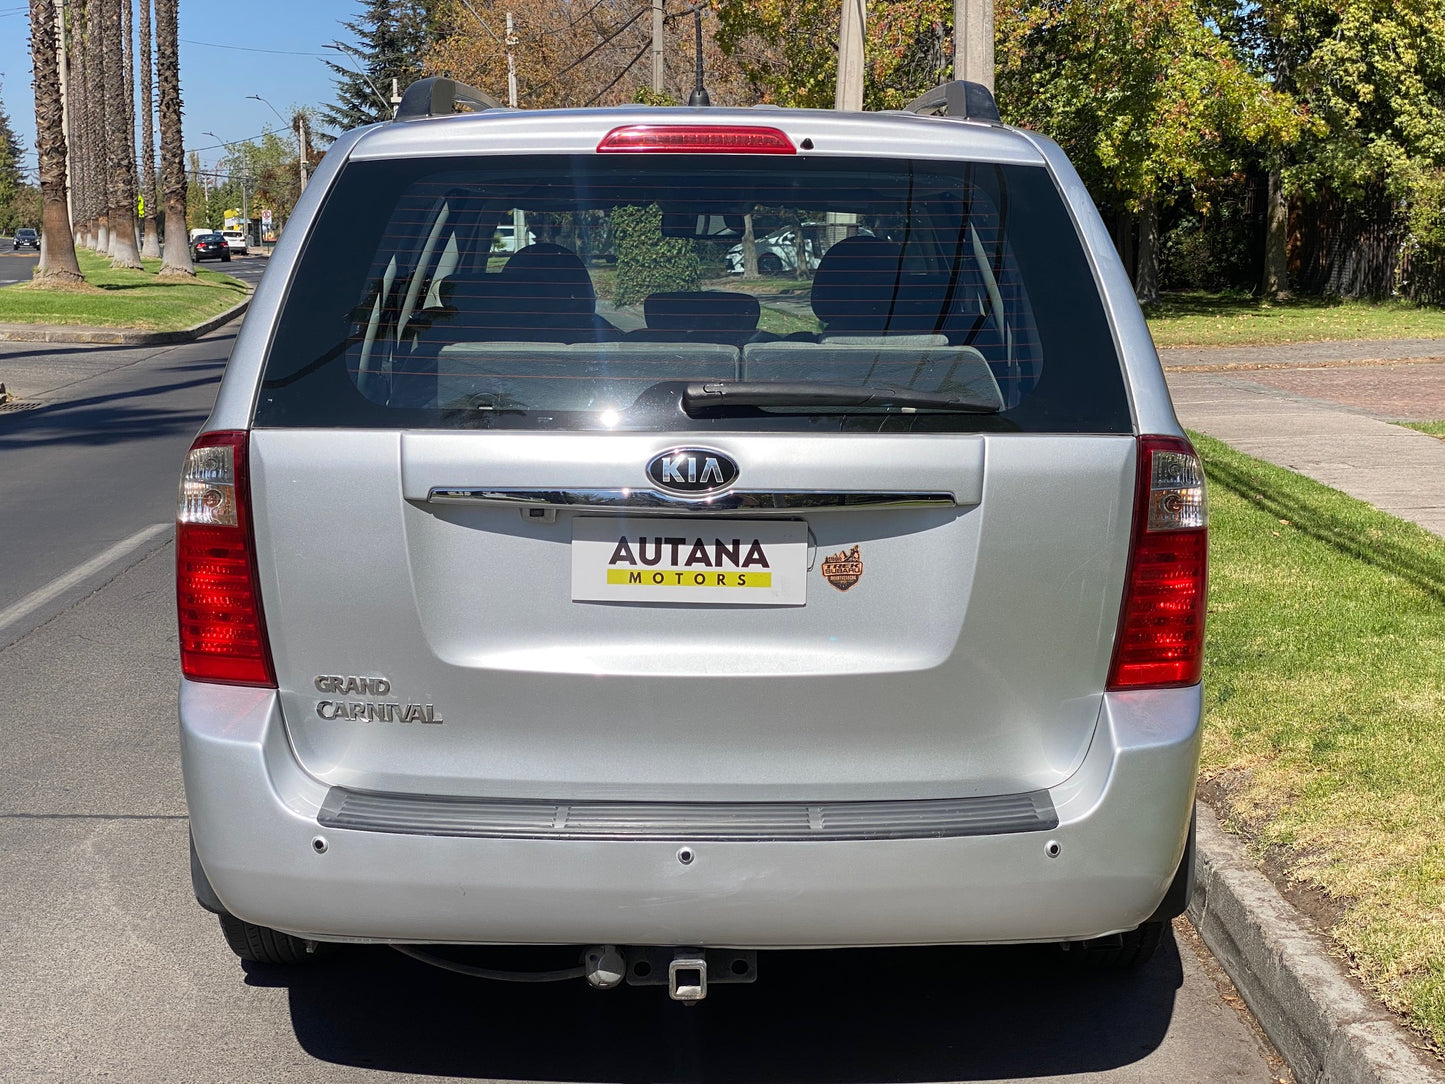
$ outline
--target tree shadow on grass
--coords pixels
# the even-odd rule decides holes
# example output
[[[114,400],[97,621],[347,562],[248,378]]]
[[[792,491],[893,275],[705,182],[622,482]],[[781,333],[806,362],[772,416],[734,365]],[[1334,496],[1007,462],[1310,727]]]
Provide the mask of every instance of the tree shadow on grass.
[[[1445,541],[1412,523],[1396,519],[1361,502],[1358,515],[1340,516],[1340,501],[1354,499],[1305,478],[1303,485],[1293,479],[1278,482],[1270,480],[1271,471],[1256,471],[1216,456],[1206,456],[1205,467],[1210,486],[1221,486],[1295,529],[1351,558],[1394,575],[1432,596],[1436,601],[1445,602]]]
[[[1245,295],[1223,294],[1200,292],[1181,292],[1177,293],[1163,293],[1157,302],[1143,306],[1148,319],[1195,317],[1225,317],[1258,316],[1281,311],[1321,311],[1338,307],[1341,303],[1340,299],[1323,297],[1298,297],[1290,299],[1266,301]]]

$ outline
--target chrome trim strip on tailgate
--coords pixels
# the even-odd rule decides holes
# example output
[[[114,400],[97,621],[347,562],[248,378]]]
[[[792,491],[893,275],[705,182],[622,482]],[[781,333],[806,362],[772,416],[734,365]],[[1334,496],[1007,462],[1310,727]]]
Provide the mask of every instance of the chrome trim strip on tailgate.
[[[675,496],[647,489],[576,489],[554,490],[498,488],[433,488],[428,493],[427,502],[551,508],[582,508],[657,512],[764,511],[857,507],[873,509],[885,508],[957,506],[955,494],[938,492],[732,491],[699,498]]]
[[[975,836],[1052,830],[1060,823],[1048,791],[968,798],[850,802],[705,803],[518,800],[416,795],[385,795],[332,787],[318,815],[318,824],[327,828],[414,835],[548,839],[723,841],[740,842],[873,840]]]

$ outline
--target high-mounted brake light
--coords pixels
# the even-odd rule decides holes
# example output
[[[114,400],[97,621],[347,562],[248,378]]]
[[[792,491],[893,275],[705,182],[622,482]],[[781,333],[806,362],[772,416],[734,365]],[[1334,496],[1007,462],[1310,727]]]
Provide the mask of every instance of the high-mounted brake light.
[[[641,153],[645,152],[767,154],[797,154],[796,147],[785,133],[775,128],[746,125],[673,125],[639,124],[614,128],[597,145],[598,153]]]
[[[247,434],[242,431],[221,431],[201,434],[188,452],[180,480],[176,542],[177,562],[177,600],[182,673],[191,680],[275,687],[275,677],[262,612],[251,525],[247,461]]]
[[[1202,672],[1207,579],[1207,512],[1204,477],[1200,461],[1188,441],[1175,437],[1145,436],[1139,438],[1135,509],[1127,583],[1108,682],[1108,689],[1186,686],[1199,682]]]

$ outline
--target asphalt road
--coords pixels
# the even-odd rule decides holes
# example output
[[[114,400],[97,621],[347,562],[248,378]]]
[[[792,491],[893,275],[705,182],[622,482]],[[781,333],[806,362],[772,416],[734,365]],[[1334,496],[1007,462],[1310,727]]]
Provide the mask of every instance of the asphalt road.
[[[180,457],[209,408],[234,327],[195,343],[165,349],[0,345],[0,379],[44,408],[0,414],[0,854],[0,1080],[331,1081],[417,1078],[588,1081],[742,1080],[847,1083],[869,1081],[1273,1082],[1280,1076],[1242,1007],[1184,923],[1147,968],[1129,975],[1079,974],[1049,949],[976,949],[764,954],[757,985],[717,988],[701,1007],[680,1007],[655,988],[594,992],[579,982],[543,987],[499,986],[435,971],[384,948],[350,948],[315,966],[288,971],[239,965],[189,893],[184,806],[175,738],[176,659],[169,524]]]

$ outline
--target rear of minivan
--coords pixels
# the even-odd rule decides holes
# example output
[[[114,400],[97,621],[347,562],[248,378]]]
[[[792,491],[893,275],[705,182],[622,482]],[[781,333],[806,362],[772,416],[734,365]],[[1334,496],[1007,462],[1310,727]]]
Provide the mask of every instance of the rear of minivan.
[[[1203,475],[1170,407],[1156,355],[1106,234],[1072,168],[1046,139],[993,125],[908,116],[785,111],[638,109],[439,118],[381,125],[340,139],[302,201],[255,297],[212,416],[185,463],[178,534],[182,748],[199,898],[234,921],[308,940],[766,948],[1089,940],[1158,923],[1181,910],[1198,751],[1206,544]],[[819,262],[811,277],[741,279],[724,268],[733,245],[818,222]],[[493,237],[521,211],[536,242],[497,253]]]

